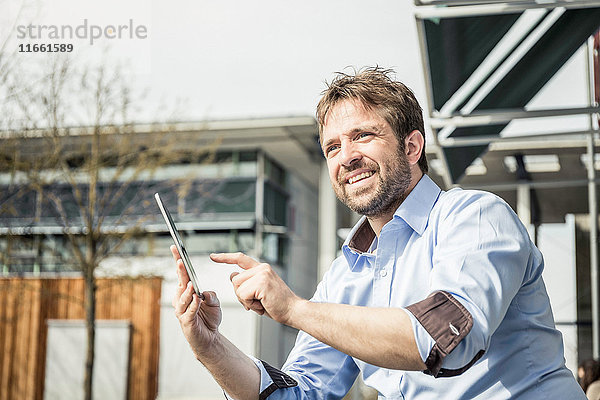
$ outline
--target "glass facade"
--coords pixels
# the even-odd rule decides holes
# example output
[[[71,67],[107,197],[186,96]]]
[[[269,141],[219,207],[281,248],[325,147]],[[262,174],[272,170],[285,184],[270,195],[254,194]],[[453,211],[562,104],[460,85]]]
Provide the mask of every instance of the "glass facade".
[[[238,251],[252,253],[260,241],[264,260],[285,268],[287,241],[288,199],[286,171],[259,151],[230,151],[217,153],[200,160],[184,159],[179,163],[164,167],[151,176],[143,176],[136,180],[100,183],[97,187],[97,199],[94,206],[95,226],[101,226],[100,231],[113,236],[102,236],[112,256],[156,256],[156,248],[161,252],[171,244],[171,239],[154,202],[153,193],[158,192],[173,216],[191,254]],[[89,186],[83,183],[75,184],[55,183],[34,190],[25,186],[0,186],[0,273],[70,272],[76,269],[67,236],[63,234],[65,226],[76,235],[85,231],[89,191]],[[256,210],[257,194],[259,189],[264,196],[263,210]],[[261,233],[258,238],[256,232],[272,232],[267,226],[276,226],[277,233]],[[121,240],[126,231],[128,240]]]
[[[0,236],[0,272],[6,274],[21,274],[43,272],[70,272],[77,271],[77,267],[73,262],[73,257],[66,242],[66,237],[62,235],[22,235]]]

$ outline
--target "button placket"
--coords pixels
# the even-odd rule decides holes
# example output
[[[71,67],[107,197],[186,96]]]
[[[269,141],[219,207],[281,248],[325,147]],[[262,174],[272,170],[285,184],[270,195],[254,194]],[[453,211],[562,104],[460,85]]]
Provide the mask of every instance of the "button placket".
[[[378,291],[376,296],[381,296],[378,300],[379,306],[389,307],[392,303],[392,290],[393,278],[395,274],[396,260],[398,254],[402,254],[407,242],[410,238],[412,230],[403,220],[398,220],[394,226],[384,226],[379,239],[378,253],[381,252],[381,257],[378,257],[378,263],[376,264],[375,279],[378,284]]]
[[[390,258],[393,254],[393,248],[389,246],[389,235],[385,235],[381,234],[379,238],[378,248],[376,256],[374,275],[374,295],[373,297],[374,305],[380,307],[389,307],[390,292],[391,290],[389,279],[391,275],[389,270]]]

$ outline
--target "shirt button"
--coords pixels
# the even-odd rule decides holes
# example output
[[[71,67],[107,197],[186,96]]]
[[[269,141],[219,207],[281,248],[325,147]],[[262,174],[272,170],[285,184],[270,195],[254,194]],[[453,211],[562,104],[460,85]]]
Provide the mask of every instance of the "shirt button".
[[[380,271],[380,275],[381,277],[385,277],[387,275],[387,271],[385,269]]]

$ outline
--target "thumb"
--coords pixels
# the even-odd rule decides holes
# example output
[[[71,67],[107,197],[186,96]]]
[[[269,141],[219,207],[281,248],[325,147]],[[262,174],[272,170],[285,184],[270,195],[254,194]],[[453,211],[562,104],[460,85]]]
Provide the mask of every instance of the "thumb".
[[[208,306],[217,307],[221,304],[215,292],[213,291],[206,291],[204,292],[203,293],[204,297],[204,301]]]

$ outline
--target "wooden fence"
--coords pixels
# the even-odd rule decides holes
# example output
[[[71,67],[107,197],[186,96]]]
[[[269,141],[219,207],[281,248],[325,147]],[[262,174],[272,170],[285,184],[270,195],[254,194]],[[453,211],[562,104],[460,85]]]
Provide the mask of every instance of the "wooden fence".
[[[46,355],[47,319],[85,319],[84,300],[84,283],[82,278],[0,278],[0,400],[43,400]],[[98,279],[96,319],[130,320],[132,327],[131,345],[129,359],[128,400],[156,399],[158,387],[158,370],[161,278],[130,278]]]

